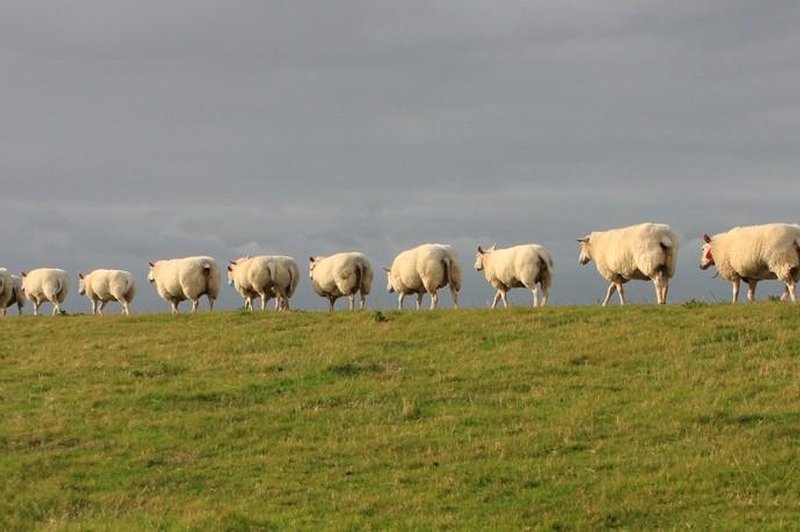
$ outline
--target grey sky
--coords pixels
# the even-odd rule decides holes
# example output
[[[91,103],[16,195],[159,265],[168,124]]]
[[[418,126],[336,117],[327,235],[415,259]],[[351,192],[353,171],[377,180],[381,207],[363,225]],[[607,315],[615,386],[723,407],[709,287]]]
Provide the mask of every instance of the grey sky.
[[[551,248],[557,262],[553,303],[594,303],[606,290],[592,266],[578,267],[576,238],[594,230],[650,220],[672,224],[683,243],[671,300],[728,298],[728,285],[697,269],[699,235],[749,223],[796,220],[800,185],[800,4],[793,1],[559,1],[338,2],[194,1],[118,2],[79,1],[0,2],[0,222],[0,263],[15,271],[42,266],[64,267],[73,275],[96,267],[129,268],[140,283],[135,310],[167,310],[144,280],[148,259],[208,253],[221,262],[245,253],[285,253],[295,256],[305,272],[308,255],[362,249],[379,269],[401,250],[426,240],[454,243],[468,272],[462,298],[468,305],[485,305],[493,293],[472,266],[475,244],[538,242]],[[324,308],[304,278],[294,304],[304,308]],[[654,300],[651,286],[633,282],[627,290],[634,301]],[[373,289],[374,306],[393,306],[380,274]],[[225,286],[222,308],[241,305],[232,288]],[[74,312],[89,308],[73,291],[65,307]],[[779,293],[776,283],[766,283],[760,294]],[[527,304],[530,296],[518,292],[511,300]]]

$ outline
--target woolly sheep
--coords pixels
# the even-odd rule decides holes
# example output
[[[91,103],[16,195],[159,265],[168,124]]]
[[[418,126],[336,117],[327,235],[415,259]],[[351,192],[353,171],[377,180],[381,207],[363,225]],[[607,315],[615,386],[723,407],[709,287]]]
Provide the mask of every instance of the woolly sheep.
[[[24,305],[24,294],[21,287],[21,278],[8,272],[5,268],[0,268],[0,316],[6,315],[6,309],[16,304],[18,308],[18,312],[21,316]]]
[[[240,294],[245,300],[245,309],[252,310],[252,299],[261,298],[261,310],[265,310],[267,302],[271,297],[276,297],[276,310],[289,310],[289,300],[293,295],[299,281],[299,268],[293,258],[285,256],[246,256],[229,262],[227,269],[228,281]]]
[[[92,314],[102,315],[105,305],[110,301],[117,301],[122,306],[122,314],[130,315],[130,305],[135,295],[135,284],[132,273],[122,270],[97,269],[87,274],[79,273],[79,294],[87,297],[91,303],[92,309]]]
[[[360,292],[360,309],[364,310],[366,303],[366,296],[370,294],[373,277],[373,272],[369,261],[366,256],[358,252],[345,252],[327,256],[310,257],[309,274],[313,290],[319,295],[328,299],[329,306],[328,310],[333,311],[335,300],[346,295],[350,300],[349,309],[354,311],[356,294]]]
[[[622,285],[630,280],[653,280],[658,304],[666,304],[669,279],[674,275],[678,250],[678,237],[667,224],[644,223],[636,225],[604,231],[594,232],[579,240],[580,244],[579,261],[583,266],[594,259],[599,274],[610,283],[602,305],[607,306],[614,289],[618,293],[621,305],[625,303]]]
[[[536,244],[525,244],[498,250],[494,245],[490,248],[485,250],[478,246],[474,268],[479,271],[483,271],[486,281],[497,290],[490,308],[495,308],[501,298],[505,307],[508,307],[506,293],[512,288],[528,288],[532,293],[532,304],[535,308],[538,304],[540,289],[542,293],[541,306],[545,306],[547,302],[549,289],[552,283],[554,265],[551,255],[546,248]]]
[[[209,309],[213,311],[214,302],[218,298],[220,282],[220,272],[216,262],[213,258],[205,256],[190,257],[161,260],[149,263],[148,281],[155,285],[158,295],[163,299],[171,304],[171,313],[178,313],[178,303],[188,299],[192,302],[192,312],[197,312],[201,295],[206,295],[209,303]]]
[[[64,270],[51,268],[41,268],[22,273],[22,289],[27,299],[32,302],[34,315],[38,315],[38,311],[41,304],[45,302],[49,302],[53,304],[53,315],[61,313],[61,306],[67,295],[69,288],[68,275]]]
[[[759,280],[780,279],[785,286],[781,300],[788,298],[796,302],[795,289],[800,273],[800,226],[795,224],[772,223],[761,225],[738,227],[711,237],[705,233],[700,263],[700,268],[704,270],[714,265],[721,276],[732,283],[732,302],[736,303],[738,299],[740,280],[748,284],[747,300],[754,301],[756,286]]]
[[[416,308],[420,309],[424,293],[430,294],[431,300],[430,309],[435,309],[438,303],[438,289],[449,286],[455,308],[458,308],[458,293],[461,287],[461,266],[459,258],[452,246],[428,243],[402,252],[396,256],[390,269],[385,268],[387,275],[387,291],[391,293],[398,292],[398,307],[402,310],[405,296],[411,294],[417,294]]]

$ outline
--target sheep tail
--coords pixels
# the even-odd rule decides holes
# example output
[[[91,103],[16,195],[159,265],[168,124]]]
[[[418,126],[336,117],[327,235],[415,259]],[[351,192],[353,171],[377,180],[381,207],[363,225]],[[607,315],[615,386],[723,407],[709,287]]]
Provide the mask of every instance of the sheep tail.
[[[209,294],[211,290],[211,281],[212,267],[210,263],[204,262],[202,266],[202,274],[204,278],[205,282],[205,290],[201,295],[205,294]]]
[[[550,286],[552,282],[552,263],[549,257],[546,259],[540,255],[539,258],[539,272],[538,281],[541,287],[545,288]]]
[[[659,269],[665,274],[670,277],[672,273],[671,265],[673,261],[674,244],[670,238],[666,236],[663,236],[660,241],[660,245],[663,251],[664,255],[664,259],[663,263]]]
[[[363,264],[358,263],[360,264],[356,264],[356,279],[355,288],[353,294],[359,292],[362,288],[362,282],[364,274],[364,268]]]
[[[445,281],[442,287],[449,285],[452,285],[452,265],[449,257],[445,257],[442,261],[443,266],[445,271],[444,281]]]
[[[126,279],[127,286],[124,295],[128,302],[132,301],[135,294],[135,284],[131,278]]]

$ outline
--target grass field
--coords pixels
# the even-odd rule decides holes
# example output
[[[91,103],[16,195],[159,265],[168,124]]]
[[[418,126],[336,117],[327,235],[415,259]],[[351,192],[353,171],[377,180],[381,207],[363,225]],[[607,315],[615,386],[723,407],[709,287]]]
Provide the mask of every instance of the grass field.
[[[800,515],[800,306],[766,302],[741,306],[688,304],[665,307],[512,309],[421,312],[256,313],[228,312],[194,315],[81,316],[0,318],[0,529],[57,528],[306,529],[415,528],[500,529],[629,528],[799,528]]]

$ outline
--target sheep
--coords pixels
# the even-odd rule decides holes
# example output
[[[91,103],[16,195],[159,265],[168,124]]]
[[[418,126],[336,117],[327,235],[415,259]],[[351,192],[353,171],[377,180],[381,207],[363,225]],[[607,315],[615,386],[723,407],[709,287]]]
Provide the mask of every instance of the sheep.
[[[551,255],[547,249],[537,244],[526,244],[498,250],[494,244],[490,249],[485,250],[478,246],[474,268],[479,271],[483,271],[486,281],[497,290],[490,308],[495,308],[501,298],[505,307],[508,307],[506,294],[512,288],[524,287],[532,291],[532,306],[537,308],[540,288],[542,293],[541,306],[545,306],[547,302],[549,289],[552,283],[554,265]]]
[[[0,268],[0,316],[4,316],[7,311],[6,309],[16,304],[18,308],[18,312],[21,316],[24,305],[24,294],[21,288],[21,278],[8,272],[5,268]]]
[[[228,281],[240,294],[245,300],[245,309],[252,310],[252,299],[261,297],[261,310],[265,310],[267,302],[271,297],[276,297],[276,310],[289,310],[289,300],[293,295],[299,281],[299,269],[293,258],[285,256],[247,256],[234,260],[230,260],[227,269]]]
[[[669,279],[674,275],[678,250],[678,237],[667,224],[643,223],[637,225],[592,233],[578,240],[580,244],[579,261],[583,266],[594,259],[599,274],[610,283],[602,306],[607,306],[614,289],[618,293],[621,305],[625,304],[623,289],[623,284],[631,280],[653,280],[658,304],[666,304]]]
[[[53,304],[53,310],[52,314],[56,315],[61,313],[61,306],[67,295],[69,288],[68,273],[61,269],[47,268],[41,268],[21,273],[22,279],[22,290],[28,300],[32,302],[33,306],[33,314],[37,317],[40,305],[44,302],[49,302]]]
[[[438,289],[449,286],[455,309],[459,307],[458,296],[461,286],[461,266],[459,258],[452,246],[427,243],[402,252],[396,256],[390,268],[383,268],[387,273],[387,292],[392,293],[399,293],[398,308],[402,310],[405,296],[411,294],[417,294],[416,307],[419,311],[425,293],[430,294],[431,299],[430,310],[435,309],[438,303]]]
[[[192,302],[192,312],[197,312],[201,295],[206,295],[209,303],[209,310],[213,311],[214,303],[218,296],[220,284],[220,273],[217,263],[213,258],[205,256],[190,257],[161,260],[149,263],[148,281],[155,286],[157,292],[160,297],[171,304],[171,310],[173,314],[178,313],[178,304],[187,299]]]
[[[788,296],[794,303],[796,299],[796,283],[800,277],[800,224],[772,223],[761,225],[736,227],[726,232],[711,236],[704,233],[702,251],[699,267],[704,270],[714,265],[721,276],[732,283],[732,302],[736,303],[738,299],[740,280],[748,284],[747,300],[754,301],[756,286],[759,280],[780,279],[785,285],[781,299],[785,300]]]
[[[122,306],[122,314],[130,315],[130,305],[136,293],[134,279],[130,272],[121,270],[97,269],[87,274],[79,273],[79,294],[84,295],[90,300],[92,308],[92,314],[102,315],[105,305],[110,301],[117,301]]]
[[[373,277],[373,271],[369,261],[366,256],[358,252],[345,252],[327,256],[310,257],[309,274],[313,290],[320,296],[328,299],[328,308],[329,312],[333,310],[336,299],[346,295],[350,300],[349,309],[354,311],[356,294],[360,292],[360,302],[359,309],[364,310],[366,303],[366,296],[370,294]]]

